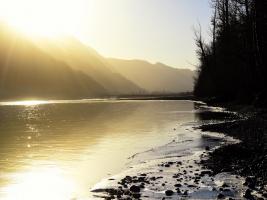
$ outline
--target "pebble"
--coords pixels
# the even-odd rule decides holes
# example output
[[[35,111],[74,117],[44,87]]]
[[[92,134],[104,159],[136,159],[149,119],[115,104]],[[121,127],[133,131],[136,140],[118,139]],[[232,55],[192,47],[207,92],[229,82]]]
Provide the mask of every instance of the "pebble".
[[[133,185],[130,187],[130,191],[135,193],[139,193],[141,189],[140,188],[139,186]]]
[[[183,185],[179,184],[176,184],[173,186],[177,187],[181,187]]]
[[[224,195],[220,193],[221,194],[218,194],[217,198],[220,199],[224,198],[225,196]]]
[[[172,196],[174,192],[171,190],[166,190],[165,192],[166,196]]]
[[[141,195],[140,193],[134,193],[132,194],[133,198],[138,199],[142,196]]]

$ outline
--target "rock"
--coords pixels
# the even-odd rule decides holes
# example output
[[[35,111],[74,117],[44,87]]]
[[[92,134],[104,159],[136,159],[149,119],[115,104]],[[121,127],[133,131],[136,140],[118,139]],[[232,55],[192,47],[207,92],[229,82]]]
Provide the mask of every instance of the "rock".
[[[125,190],[124,193],[124,195],[130,195],[130,191],[129,190]]]
[[[207,175],[211,175],[213,173],[211,171],[205,170],[207,171],[203,171],[199,174],[202,176]]]
[[[222,187],[225,187],[223,188],[228,187],[230,186],[225,183],[223,183]]]
[[[206,151],[209,151],[210,149],[209,145],[208,147],[207,145],[205,148]]]
[[[173,186],[177,187],[181,187],[183,185],[179,184],[176,184]]]
[[[256,178],[254,177],[247,177],[245,180],[245,181],[244,185],[250,187],[248,188],[254,189],[256,185]]]
[[[218,194],[217,198],[219,199],[223,199],[225,196],[224,195],[220,193],[221,194]]]
[[[253,200],[254,198],[251,193],[252,191],[249,189],[247,189],[244,195],[244,197],[248,199]]]
[[[117,190],[116,190],[112,188],[108,189],[106,189],[106,192],[110,194],[112,196],[117,194]]]
[[[130,187],[130,191],[135,193],[139,193],[141,189],[140,188],[139,186],[133,185]]]
[[[96,193],[101,193],[106,191],[106,189],[93,189],[95,190],[91,190],[91,192]]]
[[[134,193],[132,194],[133,198],[138,199],[142,196],[141,195],[140,193]]]
[[[116,198],[112,195],[108,197],[105,199],[110,200],[114,199]]]
[[[194,185],[188,185],[189,188],[193,188],[197,186]]]
[[[187,190],[182,194],[186,196],[188,195],[188,191]]]
[[[165,192],[166,196],[172,196],[174,192],[171,190],[166,190]]]
[[[144,173],[139,175],[142,176],[144,177],[148,175]]]

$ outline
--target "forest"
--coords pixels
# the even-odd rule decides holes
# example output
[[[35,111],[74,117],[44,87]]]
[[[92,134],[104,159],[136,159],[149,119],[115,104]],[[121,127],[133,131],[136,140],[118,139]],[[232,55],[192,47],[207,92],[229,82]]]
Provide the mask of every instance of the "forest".
[[[267,0],[211,0],[211,4],[213,12],[210,33],[212,39],[208,42],[203,40],[201,26],[195,32],[197,48],[197,54],[200,62],[198,70],[198,74],[195,81],[194,93],[197,97],[209,99],[216,102],[234,102],[240,104],[253,104],[261,107],[266,106],[267,98],[266,81],[267,83],[267,68],[266,64],[267,60]]]

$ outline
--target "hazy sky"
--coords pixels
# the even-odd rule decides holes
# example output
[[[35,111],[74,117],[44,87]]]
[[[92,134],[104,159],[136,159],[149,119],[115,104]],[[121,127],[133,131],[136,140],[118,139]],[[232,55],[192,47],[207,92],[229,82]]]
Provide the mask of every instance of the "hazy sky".
[[[194,39],[193,26],[197,26],[200,21],[204,34],[208,34],[211,12],[208,0],[118,0],[94,0],[98,2],[94,5],[101,8],[95,8],[102,11],[94,13],[92,17],[96,17],[98,22],[89,19],[88,27],[84,26],[81,36],[85,41],[105,56],[125,58],[133,58],[146,59],[153,62],[159,61],[177,67],[192,67],[191,63],[196,63],[195,46]]]
[[[74,35],[106,57],[113,57],[131,59],[135,58],[140,59],[144,59],[153,62],[162,62],[175,67],[189,67],[193,68],[191,64],[197,63],[194,40],[193,26],[197,26],[199,21],[202,26],[203,33],[207,38],[209,26],[211,11],[208,0],[106,0],[5,0],[0,0],[0,17],[29,32],[54,34],[58,31],[74,34]]]

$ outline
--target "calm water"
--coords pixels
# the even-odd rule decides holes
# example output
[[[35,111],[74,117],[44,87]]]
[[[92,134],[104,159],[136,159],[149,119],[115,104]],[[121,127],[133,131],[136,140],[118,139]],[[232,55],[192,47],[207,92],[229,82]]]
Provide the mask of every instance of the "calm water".
[[[89,195],[89,189],[96,183],[112,174],[118,173],[123,170],[132,155],[167,143],[180,134],[178,130],[181,125],[195,120],[194,103],[189,101],[96,101],[23,102],[1,103],[0,109],[0,199],[11,200],[68,200],[73,198],[82,199],[87,199]]]

